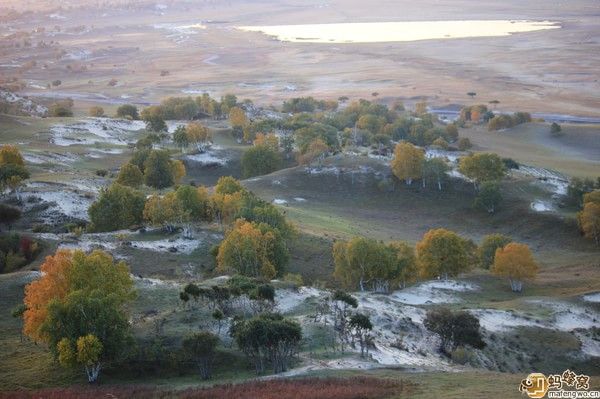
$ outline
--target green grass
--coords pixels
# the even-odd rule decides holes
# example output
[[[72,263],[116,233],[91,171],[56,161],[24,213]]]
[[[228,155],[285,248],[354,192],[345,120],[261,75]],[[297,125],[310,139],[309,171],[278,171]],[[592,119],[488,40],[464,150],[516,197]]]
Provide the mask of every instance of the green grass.
[[[600,127],[595,125],[566,124],[562,125],[564,136],[557,138],[551,137],[549,124],[543,123],[526,123],[504,131],[490,132],[485,126],[481,125],[470,128],[460,129],[460,136],[469,138],[474,145],[473,150],[478,151],[494,152],[504,157],[510,157],[521,163],[534,166],[556,170],[570,176],[590,177],[594,178],[598,176],[600,168],[600,160],[597,155],[600,151]]]

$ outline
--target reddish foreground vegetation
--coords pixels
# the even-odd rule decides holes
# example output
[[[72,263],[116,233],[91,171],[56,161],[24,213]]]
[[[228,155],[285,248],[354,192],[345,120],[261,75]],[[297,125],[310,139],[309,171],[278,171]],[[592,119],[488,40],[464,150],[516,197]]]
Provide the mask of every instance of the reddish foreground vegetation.
[[[32,399],[36,398],[53,399],[115,398],[151,398],[158,399],[171,398],[194,399],[213,399],[217,398],[238,399],[382,399],[392,397],[396,398],[410,391],[412,386],[401,380],[397,380],[368,377],[354,377],[352,378],[325,378],[281,379],[248,382],[239,384],[218,385],[214,387],[176,391],[157,390],[156,388],[139,386],[104,386],[90,387],[84,386],[4,393],[0,393],[0,397],[10,399]]]

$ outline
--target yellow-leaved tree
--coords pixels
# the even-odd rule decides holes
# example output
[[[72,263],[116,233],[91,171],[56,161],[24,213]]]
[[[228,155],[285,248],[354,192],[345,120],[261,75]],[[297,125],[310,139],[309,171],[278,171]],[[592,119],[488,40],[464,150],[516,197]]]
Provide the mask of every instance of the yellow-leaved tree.
[[[394,175],[401,180],[405,180],[406,184],[411,184],[414,179],[422,178],[423,169],[424,153],[422,149],[418,148],[412,144],[407,142],[402,142],[397,144],[394,150],[394,157],[391,162],[391,168]]]
[[[269,256],[271,252],[276,237],[271,231],[263,232],[256,224],[248,222],[243,219],[238,219],[231,230],[227,233],[224,239],[219,246],[217,257],[217,271],[223,273],[234,271],[245,276],[256,277],[264,277],[271,280],[276,274],[275,266]]]
[[[523,286],[523,280],[533,279],[537,275],[539,268],[533,257],[532,253],[527,245],[513,242],[508,244],[503,247],[497,249],[496,252],[493,265],[491,269],[492,273],[496,275],[509,278],[511,286],[512,292],[522,292]]]
[[[580,228],[585,237],[594,240],[598,246],[600,243],[600,190],[595,190],[584,195],[583,202],[583,210],[578,213],[578,220]]]

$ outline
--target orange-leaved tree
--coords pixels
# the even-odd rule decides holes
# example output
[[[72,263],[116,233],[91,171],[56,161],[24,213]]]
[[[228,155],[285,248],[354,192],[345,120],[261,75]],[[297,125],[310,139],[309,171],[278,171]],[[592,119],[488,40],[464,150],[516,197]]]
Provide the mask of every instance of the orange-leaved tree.
[[[105,252],[97,250],[87,254],[82,251],[59,250],[52,256],[48,256],[41,267],[42,276],[25,287],[25,294],[24,303],[26,307],[24,314],[24,333],[36,341],[46,342],[47,338],[41,328],[47,318],[48,312],[48,305],[53,302],[61,302],[69,295],[78,291],[86,293],[94,291],[117,296],[118,302],[123,303],[133,298],[134,294],[132,282],[127,265],[123,262],[114,263],[112,256]]]
[[[499,276],[508,277],[510,281],[512,292],[522,292],[523,284],[523,280],[535,278],[539,270],[539,266],[535,261],[529,247],[525,244],[515,243],[513,242],[497,249],[495,255],[493,265],[491,269],[492,273]]]

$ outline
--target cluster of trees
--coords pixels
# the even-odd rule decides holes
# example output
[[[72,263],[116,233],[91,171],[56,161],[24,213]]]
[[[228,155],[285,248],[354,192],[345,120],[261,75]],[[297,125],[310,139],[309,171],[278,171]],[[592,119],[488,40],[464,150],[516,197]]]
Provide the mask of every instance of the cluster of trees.
[[[261,200],[251,193],[242,188],[240,184],[232,178],[221,178],[215,189],[215,198],[216,206],[221,206],[220,215],[233,223],[224,239],[214,250],[217,263],[217,270],[223,272],[234,271],[245,276],[271,278],[282,275],[289,260],[289,254],[286,241],[291,238],[294,232],[292,227],[278,209],[274,206]]]
[[[403,287],[417,278],[417,266],[413,248],[403,242],[392,242],[388,244],[371,239],[357,237],[347,241],[338,241],[333,244],[333,256],[335,268],[334,275],[345,287],[349,288],[358,286],[362,292],[370,284],[375,292],[387,292],[398,286]]]
[[[253,363],[257,374],[264,372],[266,365],[271,364],[274,373],[285,372],[289,367],[290,361],[298,351],[302,338],[302,329],[298,322],[288,319],[276,313],[265,313],[249,319],[236,321],[231,328],[231,334],[239,348],[244,352]]]
[[[172,160],[168,151],[148,148],[143,148],[135,151],[130,161],[121,168],[116,181],[119,184],[134,188],[138,188],[143,184],[154,188],[161,189],[180,184],[186,173],[185,166],[181,160]]]
[[[301,97],[299,98],[293,98],[284,102],[282,108],[282,112],[289,113],[297,113],[306,112],[311,113],[317,110],[324,111],[328,110],[331,111],[335,111],[338,106],[338,102],[334,100],[329,101],[321,100],[317,100],[312,97]]]
[[[323,301],[318,304],[316,308],[316,312],[313,318],[315,322],[321,320],[326,324],[331,319],[333,322],[333,330],[335,338],[334,348],[339,350],[343,353],[345,349],[348,345],[353,346],[358,342],[361,350],[361,357],[368,355],[368,350],[372,343],[372,337],[371,333],[373,326],[368,315],[356,311],[358,304],[357,298],[342,290],[335,290]]]
[[[42,276],[25,287],[24,310],[24,333],[35,341],[46,344],[56,359],[65,367],[84,367],[89,382],[96,382],[102,368],[106,363],[121,359],[132,341],[126,308],[128,303],[135,295],[128,267],[124,262],[115,263],[110,255],[102,251],[95,251],[89,254],[79,251],[58,250],[55,255],[48,257],[41,267]]]
[[[504,114],[496,115],[488,121],[488,130],[493,131],[510,128],[516,126],[520,124],[531,122],[531,115],[526,112],[517,112],[512,115]]]
[[[505,175],[506,169],[504,161],[497,154],[477,153],[460,158],[459,171],[473,181],[478,193],[474,206],[485,210],[490,213],[494,213],[501,200],[501,196],[498,183]],[[446,162],[440,158],[426,158],[423,150],[410,143],[404,141],[397,144],[394,150],[394,156],[391,162],[391,169],[394,176],[410,185],[413,180],[421,179],[424,188],[427,181],[433,181],[441,191],[443,182],[447,179],[447,172],[449,168]]]
[[[0,193],[7,189],[15,191],[22,185],[24,180],[28,179],[31,176],[26,168],[24,160],[18,148],[12,145],[2,145],[0,148]]]
[[[526,244],[515,243],[508,237],[496,234],[486,236],[479,247],[469,240],[463,238],[451,231],[442,228],[429,230],[417,244],[414,249],[404,242],[385,243],[365,238],[355,238],[347,242],[343,241],[336,242],[333,247],[334,277],[347,288],[359,288],[362,292],[370,283],[373,290],[386,292],[421,278],[425,279],[454,277],[469,270],[476,265],[490,270],[493,274],[510,279],[512,291],[520,292],[524,281],[535,277],[539,268]]]
[[[489,110],[486,105],[478,104],[480,105],[466,106],[461,109],[459,119],[459,123],[461,124],[467,121],[478,123],[482,121],[487,122],[494,117],[494,113]]]
[[[212,139],[212,135],[209,129],[201,124],[193,121],[185,126],[178,126],[173,134],[173,142],[184,151],[191,145],[196,147],[198,151],[203,152],[210,143]]]

